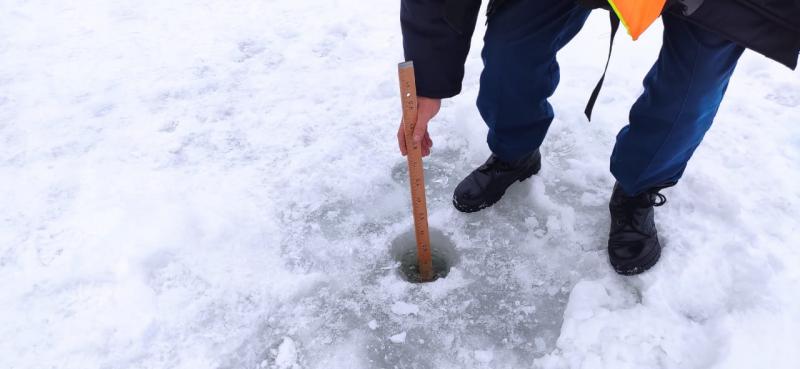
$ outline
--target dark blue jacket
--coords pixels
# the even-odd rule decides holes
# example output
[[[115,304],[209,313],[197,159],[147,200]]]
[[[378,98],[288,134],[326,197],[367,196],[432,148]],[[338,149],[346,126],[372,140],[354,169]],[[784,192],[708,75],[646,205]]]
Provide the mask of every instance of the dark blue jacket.
[[[465,0],[461,2],[442,0],[401,0],[401,24],[403,35],[403,43],[406,60],[413,60],[415,70],[417,91],[418,95],[433,98],[448,98],[460,93],[464,70],[464,63],[470,47],[470,42],[475,26],[480,6],[481,0]]]
[[[405,59],[414,61],[418,95],[433,98],[448,98],[460,93],[464,70],[464,66],[482,0],[401,0],[401,21]],[[669,10],[700,26],[716,32],[741,45],[763,54],[791,68],[795,69],[800,48],[800,0],[673,0]]]

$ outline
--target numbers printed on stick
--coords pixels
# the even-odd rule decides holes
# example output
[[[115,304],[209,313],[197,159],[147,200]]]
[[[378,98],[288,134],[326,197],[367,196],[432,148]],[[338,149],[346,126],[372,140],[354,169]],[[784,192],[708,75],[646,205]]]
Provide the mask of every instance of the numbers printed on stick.
[[[424,181],[424,169],[422,165],[421,147],[413,139],[413,131],[417,122],[417,103],[413,64],[408,62],[400,64],[398,69],[400,81],[401,95],[401,101],[403,109],[403,121],[406,145],[410,148],[407,154],[407,158],[410,180],[409,180],[412,199],[412,209],[419,261],[419,269],[423,282],[433,279],[433,271],[428,230],[427,211]]]

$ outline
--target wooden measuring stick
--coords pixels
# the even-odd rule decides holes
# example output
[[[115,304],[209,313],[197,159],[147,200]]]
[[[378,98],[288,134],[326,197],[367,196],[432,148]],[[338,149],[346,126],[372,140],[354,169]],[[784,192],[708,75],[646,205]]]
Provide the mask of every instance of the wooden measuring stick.
[[[413,133],[418,119],[416,89],[413,62],[407,61],[398,65],[403,116],[403,122],[407,154],[408,169],[411,192],[413,215],[418,254],[419,270],[422,281],[430,281],[433,277],[433,269],[431,255],[427,211],[425,188],[421,146],[413,141]]]

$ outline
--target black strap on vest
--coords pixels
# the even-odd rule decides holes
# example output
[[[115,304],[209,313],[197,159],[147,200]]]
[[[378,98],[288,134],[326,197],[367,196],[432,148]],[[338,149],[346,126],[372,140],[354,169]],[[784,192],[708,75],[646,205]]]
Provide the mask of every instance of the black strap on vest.
[[[610,20],[611,28],[609,52],[607,62],[602,76],[598,82],[592,93],[588,102],[585,110],[585,114],[590,122],[593,109],[603,84],[610,61],[615,36],[619,28],[620,23],[619,19],[613,11],[609,11],[610,15]]]

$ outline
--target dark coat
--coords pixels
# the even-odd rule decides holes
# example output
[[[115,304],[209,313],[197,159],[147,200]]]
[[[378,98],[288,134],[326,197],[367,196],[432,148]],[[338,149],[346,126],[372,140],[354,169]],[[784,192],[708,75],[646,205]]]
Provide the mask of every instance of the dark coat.
[[[800,50],[800,0],[691,0],[697,2],[701,2],[694,11],[684,17],[693,23],[717,33],[730,40],[779,62],[793,69],[797,66],[798,54]],[[671,11],[681,14],[679,8]]]
[[[470,43],[482,0],[401,0],[401,22],[406,60],[414,60],[418,95],[435,98],[448,98],[460,93],[464,70],[464,62],[470,47]],[[694,23],[794,69],[800,52],[800,0],[671,0],[665,10],[677,14]],[[520,0],[495,0],[489,7],[491,12],[501,6],[503,2]]]

